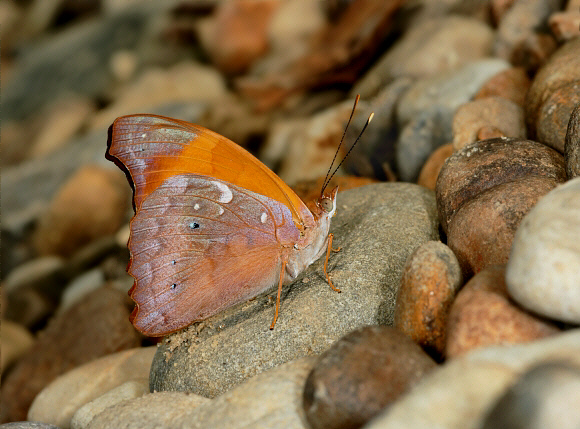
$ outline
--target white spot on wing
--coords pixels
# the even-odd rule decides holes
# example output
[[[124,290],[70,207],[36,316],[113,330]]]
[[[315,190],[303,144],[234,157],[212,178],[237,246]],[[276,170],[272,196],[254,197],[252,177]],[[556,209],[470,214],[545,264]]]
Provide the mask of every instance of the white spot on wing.
[[[261,214],[260,220],[262,224],[266,223],[267,219],[267,215],[265,212]]]
[[[193,210],[199,210],[200,207],[199,204],[196,203],[193,208],[195,209]]]
[[[141,134],[141,138],[145,138],[146,137],[146,133],[142,133],[144,134]]]
[[[221,194],[218,200],[221,203],[228,203],[233,199],[233,195],[231,191],[228,186],[223,183],[215,181],[211,182],[216,185],[219,190],[220,190]]]
[[[219,215],[223,214],[224,212],[224,210],[220,205],[219,210]]]

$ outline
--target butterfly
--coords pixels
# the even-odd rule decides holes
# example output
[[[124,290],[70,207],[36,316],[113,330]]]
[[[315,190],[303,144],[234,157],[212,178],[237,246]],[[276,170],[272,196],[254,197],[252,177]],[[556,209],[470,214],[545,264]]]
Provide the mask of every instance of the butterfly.
[[[148,336],[163,336],[205,319],[233,305],[251,299],[278,283],[275,314],[270,329],[274,328],[278,316],[282,286],[292,281],[326,251],[324,272],[329,285],[338,292],[327,273],[327,264],[333,236],[329,232],[331,218],[335,215],[337,189],[324,193],[329,180],[328,175],[319,198],[308,207],[272,170],[243,148],[230,140],[204,127],[180,120],[149,114],[137,114],[117,118],[109,129],[107,156],[126,172],[134,190],[133,199],[135,214],[130,223],[129,249],[131,257],[127,270],[135,281],[128,294],[137,304],[129,318],[136,329]]]

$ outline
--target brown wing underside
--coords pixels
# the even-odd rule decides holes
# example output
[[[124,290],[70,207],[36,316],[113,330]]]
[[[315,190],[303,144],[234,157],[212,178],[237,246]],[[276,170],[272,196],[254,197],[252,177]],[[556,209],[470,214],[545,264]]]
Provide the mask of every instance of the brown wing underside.
[[[195,321],[202,320],[234,304],[250,299],[276,283],[286,250],[296,242],[301,234],[292,221],[290,210],[279,202],[207,176],[186,174],[170,177],[146,198],[131,223],[131,237],[129,243],[132,259],[129,271],[136,281],[130,295],[137,304],[131,319],[136,328],[150,336],[164,335],[182,328]]]

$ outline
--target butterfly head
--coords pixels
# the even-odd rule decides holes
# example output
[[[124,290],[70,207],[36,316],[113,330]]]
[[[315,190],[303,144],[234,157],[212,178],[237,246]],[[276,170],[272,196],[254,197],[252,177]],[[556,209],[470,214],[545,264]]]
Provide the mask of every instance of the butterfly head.
[[[336,196],[338,191],[338,187],[336,187],[327,195],[323,195],[316,201],[316,205],[319,210],[319,217],[324,216],[330,218],[334,216],[336,208]]]

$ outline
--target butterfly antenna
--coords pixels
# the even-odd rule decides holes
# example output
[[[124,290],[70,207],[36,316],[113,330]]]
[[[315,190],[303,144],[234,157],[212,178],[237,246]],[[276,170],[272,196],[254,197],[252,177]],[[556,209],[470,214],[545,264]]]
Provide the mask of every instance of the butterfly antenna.
[[[328,170],[327,174],[323,183],[323,186],[321,190],[321,197],[330,180],[328,178],[332,169],[332,167],[335,161],[345,137],[349,126],[352,119],[357,106],[358,102],[360,98],[360,94],[357,94],[354,103],[350,116],[338,146]]]
[[[359,134],[355,141],[347,153],[339,164],[334,171],[326,183],[323,188],[323,191],[341,166],[344,162],[353,149],[360,139],[369,124],[373,118],[374,116],[374,112],[372,112],[369,116],[363,128]]]

